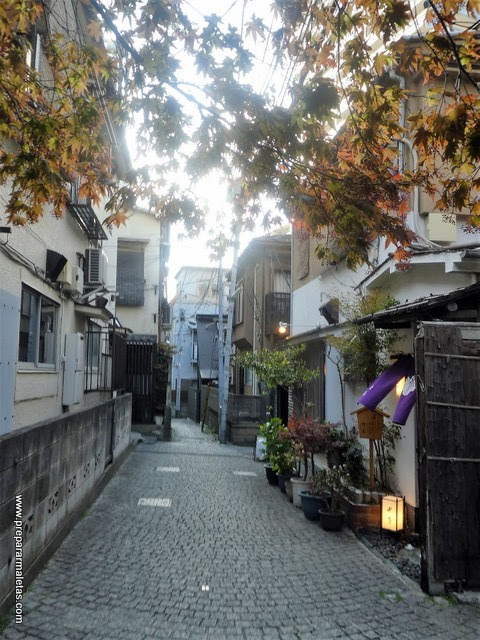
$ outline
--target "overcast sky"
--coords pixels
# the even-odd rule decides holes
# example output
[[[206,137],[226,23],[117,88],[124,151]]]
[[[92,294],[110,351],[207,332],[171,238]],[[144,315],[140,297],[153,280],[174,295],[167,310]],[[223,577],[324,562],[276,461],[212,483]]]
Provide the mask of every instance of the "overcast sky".
[[[228,185],[222,183],[219,177],[213,175],[190,187],[209,213],[207,224],[208,228],[199,237],[184,239],[178,238],[183,230],[179,225],[172,228],[171,241],[171,255],[169,263],[168,296],[172,297],[175,291],[174,278],[181,266],[219,266],[210,262],[207,240],[219,227],[227,222],[231,211],[227,195]],[[272,23],[272,17],[270,13],[270,3],[263,0],[239,0],[228,2],[217,0],[191,0],[191,20],[201,21],[201,15],[210,15],[214,13],[223,17],[223,21],[235,25],[240,33],[242,26],[242,15],[244,24],[248,21],[251,14],[262,17],[269,27]],[[253,72],[245,80],[258,91],[273,90],[283,98],[286,92],[286,72],[275,68],[272,55],[264,43],[259,42],[255,49],[255,60]],[[241,239],[241,251],[252,238],[264,234],[263,229],[259,226],[255,232],[243,233]],[[228,268],[231,264],[232,256],[230,252],[225,258],[223,267]],[[264,207],[270,207],[267,202]]]

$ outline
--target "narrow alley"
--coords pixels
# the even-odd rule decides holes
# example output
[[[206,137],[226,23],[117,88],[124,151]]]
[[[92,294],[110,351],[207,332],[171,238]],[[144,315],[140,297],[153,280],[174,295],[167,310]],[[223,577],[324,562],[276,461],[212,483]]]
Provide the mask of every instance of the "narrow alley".
[[[263,464],[252,460],[252,449],[217,444],[213,436],[200,433],[200,427],[186,420],[173,420],[172,441],[138,445],[115,477],[61,546],[25,595],[23,623],[17,626],[13,620],[4,632],[5,640],[21,638],[48,640],[154,640],[173,639],[278,640],[376,639],[387,640],[450,640],[480,637],[480,608],[476,605],[455,605],[445,598],[429,598],[408,580],[394,573],[347,530],[337,534],[325,532],[291,505],[280,491],[265,482]]]

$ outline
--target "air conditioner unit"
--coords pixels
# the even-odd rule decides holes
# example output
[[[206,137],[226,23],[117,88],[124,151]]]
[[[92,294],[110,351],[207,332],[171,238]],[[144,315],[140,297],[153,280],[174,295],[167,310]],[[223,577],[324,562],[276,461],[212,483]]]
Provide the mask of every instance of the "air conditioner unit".
[[[106,284],[107,268],[108,261],[106,256],[102,249],[98,248],[86,249],[85,272],[85,286],[91,286],[95,287]]]

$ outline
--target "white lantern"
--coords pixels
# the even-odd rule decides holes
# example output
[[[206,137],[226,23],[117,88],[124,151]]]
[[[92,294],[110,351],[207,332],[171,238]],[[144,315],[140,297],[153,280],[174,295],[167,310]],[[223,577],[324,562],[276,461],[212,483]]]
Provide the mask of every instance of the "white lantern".
[[[390,495],[382,496],[382,529],[388,530],[396,532],[403,530],[404,526],[404,499],[401,497]]]

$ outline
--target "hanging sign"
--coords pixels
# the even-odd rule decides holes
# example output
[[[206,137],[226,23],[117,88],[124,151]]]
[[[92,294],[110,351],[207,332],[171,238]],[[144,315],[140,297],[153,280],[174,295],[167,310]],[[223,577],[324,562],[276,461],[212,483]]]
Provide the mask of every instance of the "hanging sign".
[[[352,415],[356,413],[358,423],[359,437],[371,440],[380,440],[382,436],[383,421],[385,417],[389,417],[389,415],[378,409],[373,410],[363,407],[352,412]]]

